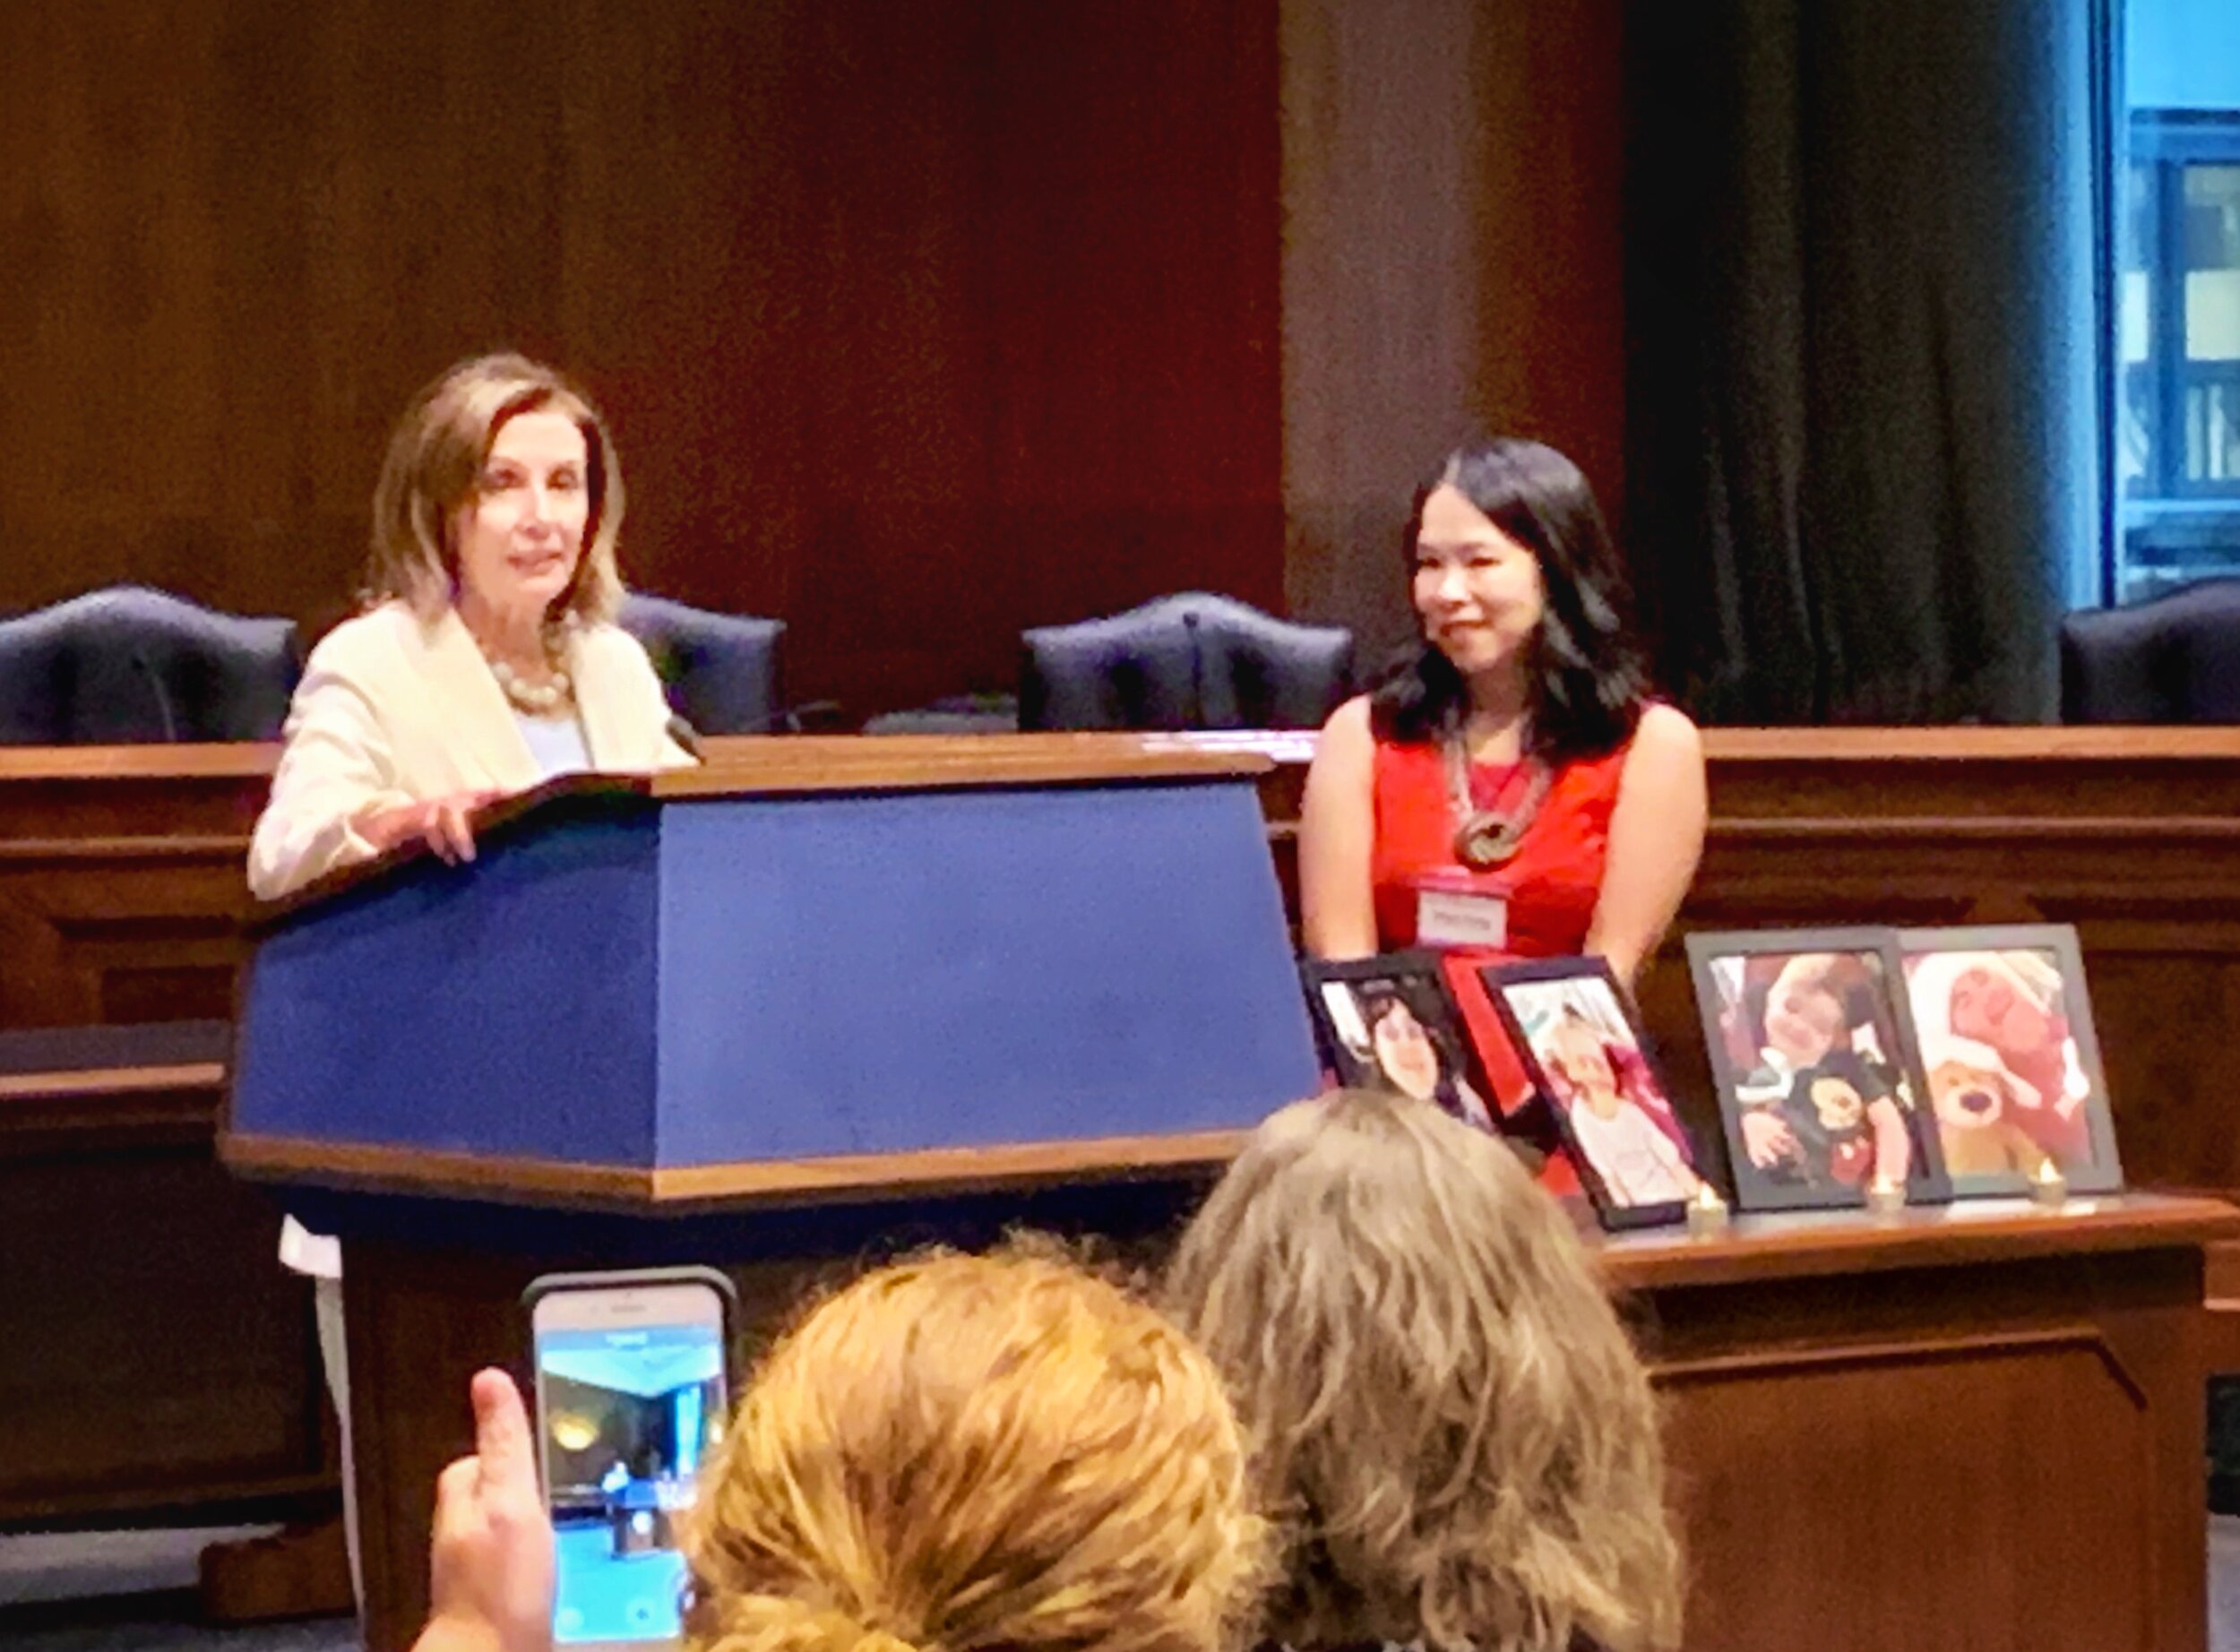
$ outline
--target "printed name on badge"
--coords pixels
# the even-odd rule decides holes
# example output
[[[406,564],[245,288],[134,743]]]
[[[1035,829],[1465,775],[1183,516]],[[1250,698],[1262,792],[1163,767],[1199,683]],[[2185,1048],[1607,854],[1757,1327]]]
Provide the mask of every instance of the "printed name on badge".
[[[1507,898],[1498,893],[1422,888],[1417,892],[1417,938],[1419,944],[1432,947],[1499,950],[1506,945]]]

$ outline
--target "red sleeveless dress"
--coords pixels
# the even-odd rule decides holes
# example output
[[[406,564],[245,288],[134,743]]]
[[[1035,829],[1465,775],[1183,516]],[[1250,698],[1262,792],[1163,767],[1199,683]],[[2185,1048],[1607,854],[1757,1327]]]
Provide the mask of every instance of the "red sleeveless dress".
[[[1630,742],[1603,757],[1569,762],[1557,769],[1543,803],[1509,863],[1489,871],[1469,867],[1456,856],[1443,754],[1436,744],[1379,742],[1374,746],[1373,891],[1381,949],[1398,950],[1416,945],[1417,882],[1428,873],[1506,898],[1506,943],[1501,950],[1454,949],[1443,952],[1443,968],[1502,1109],[1511,1113],[1530,1097],[1530,1084],[1477,972],[1486,963],[1575,955],[1583,952],[1607,860],[1608,829]],[[1496,806],[1521,789],[1522,779],[1512,765],[1479,764],[1472,771],[1472,791],[1479,806]],[[1555,1192],[1577,1191],[1576,1174],[1560,1153],[1551,1155],[1542,1180]]]

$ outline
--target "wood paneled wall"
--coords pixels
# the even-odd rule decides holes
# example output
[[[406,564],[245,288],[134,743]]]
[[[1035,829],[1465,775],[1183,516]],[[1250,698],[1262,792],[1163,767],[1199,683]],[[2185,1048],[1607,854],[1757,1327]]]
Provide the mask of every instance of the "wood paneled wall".
[[[1020,630],[1203,580],[1279,602],[1273,0],[901,0],[875,6],[779,0],[737,6],[589,0],[455,6],[194,0],[149,22],[132,8],[33,0],[0,21],[0,56],[16,66],[0,151],[4,370],[0,512],[13,547],[0,603],[23,606],[111,579],[150,579],[228,606],[332,615],[353,576],[383,433],[414,386],[461,354],[505,341],[565,362],[590,383],[616,424],[633,495],[625,557],[633,578],[694,601],[789,619],[793,687],[866,710],[1009,680]]]
[[[1388,0],[1371,9],[1307,0],[777,0],[720,7],[676,0],[335,0],[308,8],[271,0],[20,0],[0,9],[0,612],[126,578],[320,624],[344,611],[384,431],[414,387],[464,353],[507,343],[560,360],[590,383],[616,425],[632,493],[625,564],[638,582],[708,605],[788,619],[790,691],[868,711],[1012,681],[1018,631],[1197,585],[1372,625],[1395,618],[1390,533],[1417,468],[1466,422],[1529,427],[1575,449],[1613,497],[1621,422],[1616,248],[1618,0]],[[1417,63],[1445,65],[1433,120]]]
[[[1475,430],[1529,435],[1556,444],[1579,462],[1614,515],[1623,496],[1624,384],[1622,0],[1282,0],[1286,589],[1295,612],[1355,626],[1366,664],[1413,632],[1396,543],[1411,489],[1443,452]]]

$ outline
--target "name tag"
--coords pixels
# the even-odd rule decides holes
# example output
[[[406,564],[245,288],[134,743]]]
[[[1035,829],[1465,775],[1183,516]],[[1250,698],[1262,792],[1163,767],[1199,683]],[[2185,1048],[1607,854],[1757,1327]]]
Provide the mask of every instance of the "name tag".
[[[1417,935],[1419,945],[1442,948],[1502,950],[1506,946],[1507,899],[1502,894],[1479,891],[1466,891],[1425,887],[1417,891]]]

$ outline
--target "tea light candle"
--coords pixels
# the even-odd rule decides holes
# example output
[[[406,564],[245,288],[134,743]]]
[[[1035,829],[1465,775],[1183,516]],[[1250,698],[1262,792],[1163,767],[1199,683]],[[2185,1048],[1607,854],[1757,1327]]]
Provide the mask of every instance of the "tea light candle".
[[[1708,1235],[1724,1230],[1730,1221],[1728,1205],[1708,1181],[1700,1182],[1696,1193],[1687,1203],[1686,1218],[1688,1231],[1693,1235]]]
[[[1878,1174],[1870,1183],[1865,1193],[1865,1207],[1875,1214],[1891,1214],[1904,1210],[1907,1203],[1907,1189],[1903,1183]]]
[[[2055,1162],[2049,1157],[2043,1161],[2031,1183],[2030,1196],[2035,1202],[2050,1207],[2058,1207],[2066,1201],[2068,1188],[2065,1177]]]

